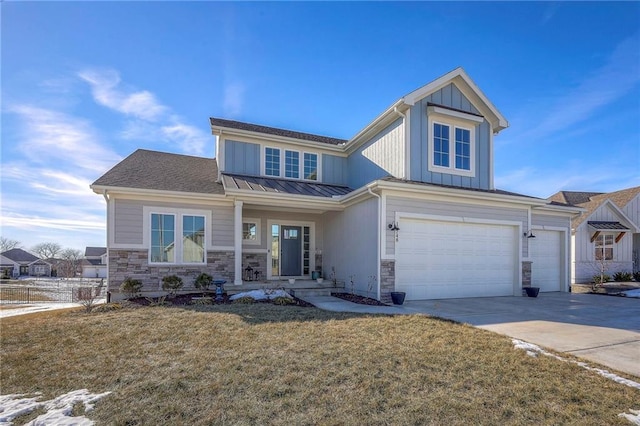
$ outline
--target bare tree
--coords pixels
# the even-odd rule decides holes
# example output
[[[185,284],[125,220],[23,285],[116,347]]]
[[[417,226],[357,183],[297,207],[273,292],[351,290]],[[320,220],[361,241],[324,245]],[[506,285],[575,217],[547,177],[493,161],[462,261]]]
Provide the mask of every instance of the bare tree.
[[[59,256],[62,260],[62,261],[59,267],[59,272],[61,272],[63,277],[70,278],[75,277],[80,265],[82,258],[82,253],[80,250],[68,248],[61,251]]]
[[[11,249],[20,247],[21,243],[19,241],[11,239],[4,237],[0,237],[0,253],[2,253]]]
[[[44,259],[55,258],[56,255],[62,251],[62,247],[60,244],[52,242],[44,242],[38,244],[31,248],[31,251],[35,254]]]

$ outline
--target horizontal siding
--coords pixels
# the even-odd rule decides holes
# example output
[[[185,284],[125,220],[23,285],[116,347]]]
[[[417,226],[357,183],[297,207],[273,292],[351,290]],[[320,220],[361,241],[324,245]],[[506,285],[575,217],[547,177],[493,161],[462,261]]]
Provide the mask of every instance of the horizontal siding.
[[[114,243],[119,244],[143,244],[143,204],[139,202],[126,200],[122,200],[114,199]]]
[[[490,165],[491,161],[490,138],[491,127],[486,120],[475,127],[475,177],[467,177],[444,173],[432,172],[428,171],[428,142],[429,132],[427,108],[429,102],[476,114],[480,113],[453,83],[426,97],[410,109],[411,124],[410,133],[410,173],[412,180],[418,180],[431,183],[456,186],[465,188],[490,189]]]
[[[532,226],[539,226],[558,227],[567,228],[568,231],[570,227],[570,218],[566,217],[559,216],[541,215],[532,214],[531,218]]]
[[[223,246],[230,247],[234,246],[234,206],[229,206],[227,207],[217,207],[212,210],[212,245],[217,246]]]
[[[385,223],[391,223],[395,221],[395,212],[406,213],[458,217],[466,217],[493,220],[499,220],[521,222],[523,229],[526,229],[528,218],[528,213],[526,209],[521,209],[499,208],[487,206],[468,205],[464,204],[438,201],[439,202],[418,199],[394,197],[387,197],[386,206],[386,219]],[[386,255],[394,255],[395,251],[395,240],[392,236],[393,232],[387,232],[385,251]],[[527,255],[525,243],[523,245],[523,256]]]
[[[251,175],[260,175],[260,145],[258,144],[229,140],[225,140],[225,159],[223,172]]]
[[[377,199],[371,199],[354,205],[341,212],[330,212],[325,214],[325,225],[323,259],[323,274],[330,279],[331,270],[335,267],[336,279],[345,281],[346,289],[350,291],[349,279],[353,276],[355,293],[367,295],[370,280],[374,281],[373,294],[369,293],[370,297],[377,298],[377,276],[378,272],[377,257],[378,233]]]
[[[339,185],[348,185],[347,161],[347,157],[341,157],[328,154],[322,154],[322,179],[323,183]]]
[[[402,118],[399,118],[379,133],[349,156],[348,159],[349,186],[353,188],[358,188],[374,180],[389,176],[400,178],[405,178],[405,168],[404,127]]]

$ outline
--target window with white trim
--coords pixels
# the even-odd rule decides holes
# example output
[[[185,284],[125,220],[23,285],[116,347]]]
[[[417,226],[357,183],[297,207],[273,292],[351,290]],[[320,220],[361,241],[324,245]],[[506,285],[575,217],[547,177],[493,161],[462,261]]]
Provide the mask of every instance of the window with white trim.
[[[285,150],[285,170],[284,177],[298,179],[300,175],[300,163],[299,152],[293,151]]]
[[[280,149],[267,147],[265,149],[265,175],[270,176],[280,176]]]
[[[310,152],[302,152],[291,150],[269,147],[264,147],[264,153],[263,174],[267,176],[278,177],[283,177],[291,179],[299,179],[315,181],[319,181],[321,177],[320,174],[320,159],[319,154]]]
[[[256,245],[261,243],[261,236],[260,227],[261,223],[260,219],[247,218],[243,218],[242,232],[244,244],[252,244]]]
[[[199,211],[195,212],[169,209],[169,211],[156,211],[149,212],[148,240],[149,248],[149,264],[206,264],[207,228],[210,217],[207,213]]]
[[[308,153],[304,152],[304,163],[303,178],[307,180],[318,180],[318,155],[314,153]]]
[[[613,260],[613,254],[614,236],[611,234],[601,234],[596,238],[595,243],[595,259],[599,261],[604,260]]]

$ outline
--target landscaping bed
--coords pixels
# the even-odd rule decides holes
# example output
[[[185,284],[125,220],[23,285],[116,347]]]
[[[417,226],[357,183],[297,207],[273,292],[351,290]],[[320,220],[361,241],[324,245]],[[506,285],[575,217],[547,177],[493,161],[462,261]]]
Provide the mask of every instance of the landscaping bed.
[[[377,306],[389,306],[375,299],[354,294],[349,293],[335,292],[330,293],[332,296],[358,304]]]
[[[571,292],[576,293],[583,293],[618,296],[626,296],[623,292],[631,290],[640,289],[640,283],[636,282],[609,282],[602,284],[598,284],[594,290],[594,283],[582,284],[571,284]]]
[[[118,303],[125,305],[140,306],[155,306],[159,305],[174,306],[201,305],[217,305],[258,303],[273,304],[274,300],[256,300],[250,301],[245,298],[241,301],[232,301],[227,293],[223,293],[222,301],[216,301],[216,297],[215,293],[205,292],[200,293],[179,294],[172,297],[157,297],[153,298],[145,297],[138,297],[129,299]],[[291,295],[291,303],[287,303],[286,306],[314,307],[314,305]]]

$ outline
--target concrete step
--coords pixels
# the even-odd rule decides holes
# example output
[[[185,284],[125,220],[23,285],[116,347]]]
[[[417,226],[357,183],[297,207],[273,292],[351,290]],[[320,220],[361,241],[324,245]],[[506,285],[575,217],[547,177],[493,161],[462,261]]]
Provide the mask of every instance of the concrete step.
[[[332,292],[338,292],[344,290],[332,287],[328,287],[326,288],[309,288],[287,289],[287,290],[293,297],[303,298],[307,296],[330,296]]]

